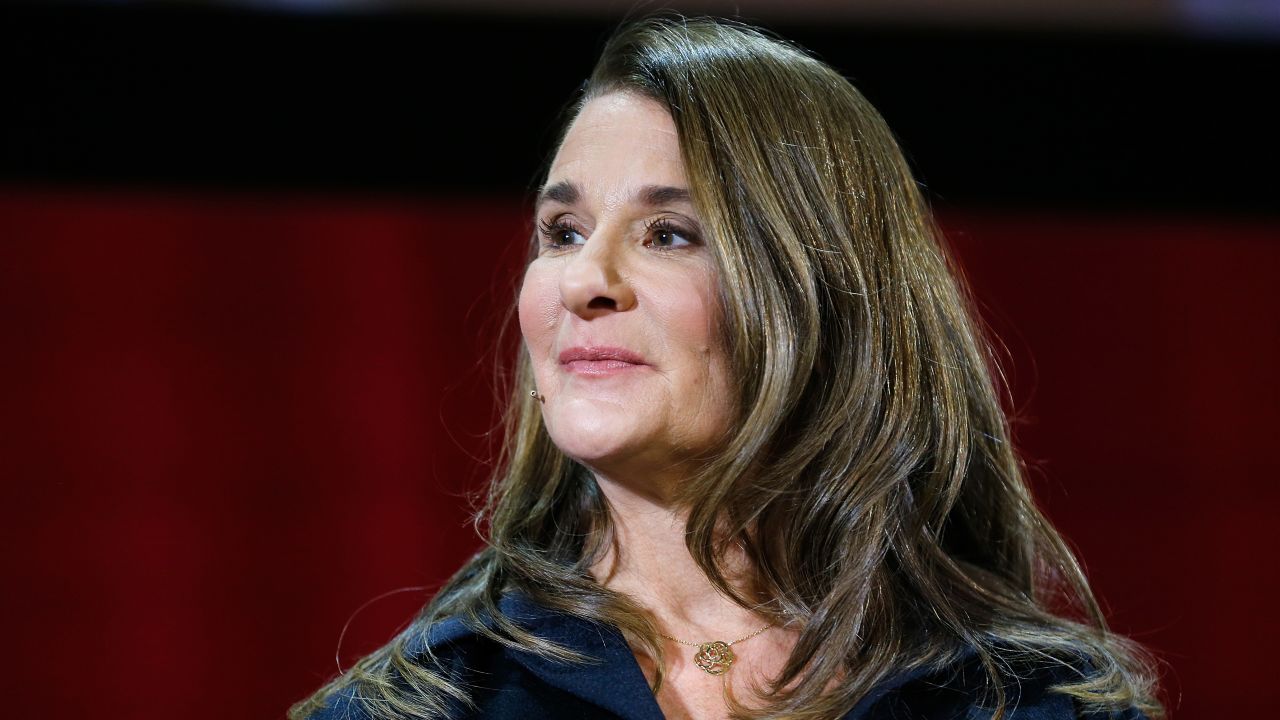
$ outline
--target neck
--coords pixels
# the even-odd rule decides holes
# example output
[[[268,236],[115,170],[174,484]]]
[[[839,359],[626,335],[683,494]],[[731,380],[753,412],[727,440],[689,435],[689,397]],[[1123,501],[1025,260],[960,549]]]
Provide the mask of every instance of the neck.
[[[687,641],[732,640],[757,630],[768,621],[764,616],[742,607],[717,590],[693,558],[685,544],[685,514],[666,500],[663,493],[636,493],[634,486],[597,474],[597,480],[609,504],[617,541],[591,570],[596,579],[610,589],[624,593],[653,613],[662,633]],[[749,563],[743,553],[724,558],[724,570],[734,591],[752,598]]]

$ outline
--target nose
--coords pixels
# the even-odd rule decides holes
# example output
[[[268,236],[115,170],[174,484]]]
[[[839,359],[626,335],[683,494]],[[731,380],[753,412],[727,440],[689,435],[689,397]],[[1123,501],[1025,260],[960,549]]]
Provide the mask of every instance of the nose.
[[[629,311],[635,304],[635,295],[627,279],[622,256],[625,250],[617,239],[612,237],[602,228],[598,228],[581,248],[577,251],[565,266],[560,279],[560,291],[563,305],[572,313],[588,320],[615,312]]]

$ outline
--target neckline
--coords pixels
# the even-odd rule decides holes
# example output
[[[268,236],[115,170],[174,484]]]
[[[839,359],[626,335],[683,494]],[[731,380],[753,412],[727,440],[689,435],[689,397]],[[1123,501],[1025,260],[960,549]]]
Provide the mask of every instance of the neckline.
[[[501,599],[499,607],[503,614],[539,636],[593,658],[598,662],[585,664],[568,663],[549,659],[526,650],[507,647],[511,657],[544,682],[628,720],[666,720],[636,657],[620,630],[613,625],[577,617],[541,606],[520,592],[510,592]],[[924,665],[887,677],[860,699],[840,720],[868,720],[873,709],[887,696],[908,684],[933,674],[938,668]],[[956,663],[966,662],[976,653],[972,648],[965,648]]]

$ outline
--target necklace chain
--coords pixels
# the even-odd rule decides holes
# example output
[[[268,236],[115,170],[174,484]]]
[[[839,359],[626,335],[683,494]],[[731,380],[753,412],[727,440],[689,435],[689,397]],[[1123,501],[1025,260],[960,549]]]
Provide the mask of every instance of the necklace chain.
[[[730,646],[755,637],[775,626],[771,623],[741,638],[724,644]],[[693,647],[701,647],[708,643],[697,643],[685,641],[679,639],[665,634],[659,633],[660,636],[667,639],[682,645]]]

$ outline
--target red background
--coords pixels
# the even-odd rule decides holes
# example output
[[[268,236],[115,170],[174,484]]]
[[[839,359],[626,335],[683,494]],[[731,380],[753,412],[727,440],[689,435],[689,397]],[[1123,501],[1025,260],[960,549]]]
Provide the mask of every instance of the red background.
[[[526,221],[518,197],[443,198],[11,191],[0,195],[0,466],[6,492],[2,562],[6,714],[45,717],[277,717],[337,669],[383,642],[427,597],[428,589],[405,591],[357,608],[390,590],[436,587],[476,545],[465,498],[483,476],[496,336],[517,284]],[[967,210],[942,217],[991,323],[1009,349],[1020,441],[1034,463],[1036,493],[1079,551],[1116,625],[1161,653],[1175,718],[1260,717],[1271,709],[1270,651],[1280,640],[1271,606],[1278,589],[1273,537],[1278,495],[1275,438],[1280,405],[1274,376],[1280,333],[1273,279],[1280,268],[1280,224],[1223,217],[1085,216]]]

